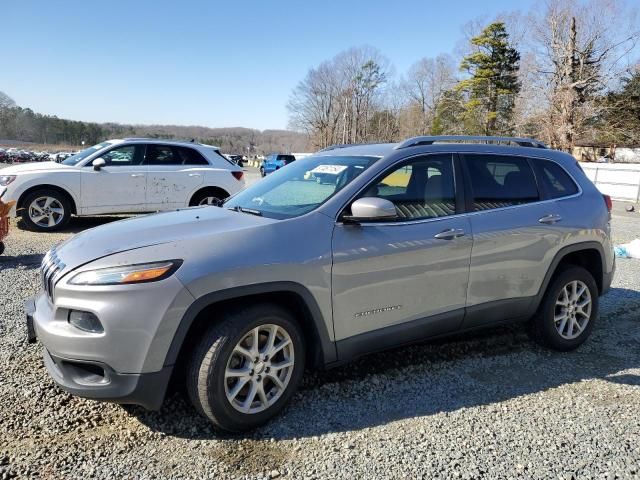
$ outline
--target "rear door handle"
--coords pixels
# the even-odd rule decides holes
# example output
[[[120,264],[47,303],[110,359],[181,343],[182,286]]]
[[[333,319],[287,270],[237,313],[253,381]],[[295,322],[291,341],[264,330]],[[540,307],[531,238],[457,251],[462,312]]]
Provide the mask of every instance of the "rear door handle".
[[[144,176],[144,174],[131,174],[131,177],[135,178]]]
[[[434,234],[434,238],[439,239],[451,240],[460,237],[464,236],[465,234],[464,230],[460,229],[449,229],[441,232],[435,235]]]
[[[557,214],[551,214],[543,216],[539,219],[539,223],[548,224],[554,224],[562,220],[561,216]]]
[[[187,175],[190,177],[199,177],[202,175],[198,173],[191,173]]]

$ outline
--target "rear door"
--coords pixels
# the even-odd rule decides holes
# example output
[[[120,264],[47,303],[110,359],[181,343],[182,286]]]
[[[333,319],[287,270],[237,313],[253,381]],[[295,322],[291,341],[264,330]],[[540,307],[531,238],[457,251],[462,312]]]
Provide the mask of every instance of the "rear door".
[[[211,167],[201,154],[192,148],[172,145],[154,144],[148,144],[146,148],[145,161],[148,169],[147,186],[147,206],[149,210],[167,210],[187,206],[191,197],[204,182],[204,176]]]
[[[552,259],[561,244],[565,230],[562,226],[562,217],[558,204],[546,200],[544,194],[539,189],[531,163],[526,157],[491,154],[465,154],[460,155],[466,170],[470,199],[467,205],[474,239],[471,261],[467,299],[468,312],[463,326],[472,327],[528,315]]]
[[[463,207],[461,200],[456,201],[455,184],[459,184],[452,154],[436,154],[417,157],[391,168],[369,186],[358,197],[381,197],[394,203],[399,217],[397,221],[370,222],[353,225],[337,222],[333,237],[333,259],[332,280],[335,335],[344,354],[348,355],[456,330],[462,322],[466,298],[472,238],[468,216],[458,215]]]

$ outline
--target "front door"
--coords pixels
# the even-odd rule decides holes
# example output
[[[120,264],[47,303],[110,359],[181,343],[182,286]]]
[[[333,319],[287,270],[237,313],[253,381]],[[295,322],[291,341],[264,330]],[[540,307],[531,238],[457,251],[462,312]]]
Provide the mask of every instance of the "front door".
[[[92,214],[126,212],[141,212],[146,210],[146,167],[142,165],[143,147],[137,144],[128,144],[115,147],[101,156],[106,164],[99,170],[95,170],[91,164],[82,168],[81,181],[81,214]]]
[[[472,238],[468,217],[455,214],[461,211],[462,203],[456,196],[454,179],[457,175],[453,155],[437,154],[418,157],[393,167],[370,185],[359,197],[378,197],[393,201],[399,217],[396,221],[372,222],[353,225],[338,223],[334,229],[332,280],[335,336],[340,349],[341,341],[347,339],[349,354],[374,348],[381,348],[455,330],[460,327],[463,318],[466,299]],[[377,342],[373,347],[369,341]]]

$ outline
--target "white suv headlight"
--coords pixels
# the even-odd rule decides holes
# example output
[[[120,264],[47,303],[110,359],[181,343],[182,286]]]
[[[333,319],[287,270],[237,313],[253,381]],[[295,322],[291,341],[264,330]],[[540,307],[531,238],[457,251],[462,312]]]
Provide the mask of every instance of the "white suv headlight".
[[[107,285],[115,285],[150,282],[162,280],[173,274],[179,267],[182,263],[182,260],[170,260],[158,262],[105,268],[85,271],[77,274],[70,279],[69,284],[76,285],[98,286]]]
[[[16,179],[16,176],[14,175],[2,175],[4,176],[0,176],[0,186],[7,186],[11,183]]]

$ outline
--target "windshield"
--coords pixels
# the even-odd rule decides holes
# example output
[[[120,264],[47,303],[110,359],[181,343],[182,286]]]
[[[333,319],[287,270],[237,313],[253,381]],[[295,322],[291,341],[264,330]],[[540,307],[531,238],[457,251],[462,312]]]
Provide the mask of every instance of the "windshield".
[[[375,162],[379,157],[351,156],[309,156],[298,162],[293,162],[269,175],[262,180],[231,198],[224,204],[226,208],[251,211],[270,218],[283,219],[295,217],[310,212],[319,206],[352,181],[367,168]]]
[[[93,146],[79,152],[78,153],[67,158],[61,163],[72,166],[77,164],[99,150],[100,150],[112,144],[109,142],[103,142]]]

